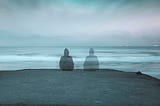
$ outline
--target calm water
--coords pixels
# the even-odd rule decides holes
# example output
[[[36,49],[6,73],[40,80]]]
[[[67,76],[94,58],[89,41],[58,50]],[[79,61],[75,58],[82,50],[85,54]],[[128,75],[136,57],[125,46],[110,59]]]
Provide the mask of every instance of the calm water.
[[[160,78],[160,46],[140,47],[120,46],[122,47],[112,47],[99,46],[95,47],[91,47],[95,49],[95,55],[97,55],[99,59],[100,63],[100,68],[105,68],[116,69],[126,71],[139,71],[139,70],[147,74],[151,75],[155,77]],[[44,47],[0,47],[0,70],[14,70],[19,69],[40,68],[59,68],[59,64],[58,66],[59,60],[61,55],[63,55],[63,51],[65,47],[56,47],[52,46],[48,47],[46,46]],[[78,69],[82,69],[85,58],[88,54],[88,51],[90,47],[82,47],[78,46],[80,47],[67,47],[70,51],[70,55],[72,56],[75,63],[75,68]]]

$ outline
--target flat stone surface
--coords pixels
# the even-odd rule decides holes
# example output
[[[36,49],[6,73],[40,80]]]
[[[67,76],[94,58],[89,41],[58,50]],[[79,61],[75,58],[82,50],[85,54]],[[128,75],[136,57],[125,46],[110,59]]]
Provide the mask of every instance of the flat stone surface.
[[[148,106],[152,105],[156,106],[160,106],[160,80],[154,78],[147,75],[136,75],[136,73],[130,72],[123,72],[106,69],[107,70],[101,70],[89,72],[84,71],[80,70],[70,71],[64,71],[48,69],[25,69],[27,70],[11,71],[0,71],[0,104],[7,104],[38,105],[90,105],[88,106],[99,105],[130,106],[142,106],[140,105]]]

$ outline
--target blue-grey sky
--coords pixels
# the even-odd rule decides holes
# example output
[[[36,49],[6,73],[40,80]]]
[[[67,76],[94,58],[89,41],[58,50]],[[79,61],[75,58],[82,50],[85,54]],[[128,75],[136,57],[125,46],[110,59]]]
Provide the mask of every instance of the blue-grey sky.
[[[115,45],[160,45],[160,0],[0,0],[0,46],[11,45],[73,45],[104,45],[108,46]]]

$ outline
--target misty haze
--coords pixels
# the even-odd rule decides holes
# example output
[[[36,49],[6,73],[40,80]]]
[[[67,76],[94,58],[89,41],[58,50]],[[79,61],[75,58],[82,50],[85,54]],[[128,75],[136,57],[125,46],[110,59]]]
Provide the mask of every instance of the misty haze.
[[[41,105],[84,105],[109,105],[144,106],[160,106],[160,90],[160,22],[160,0],[0,0],[0,95],[0,105],[25,105],[27,106],[36,104]]]

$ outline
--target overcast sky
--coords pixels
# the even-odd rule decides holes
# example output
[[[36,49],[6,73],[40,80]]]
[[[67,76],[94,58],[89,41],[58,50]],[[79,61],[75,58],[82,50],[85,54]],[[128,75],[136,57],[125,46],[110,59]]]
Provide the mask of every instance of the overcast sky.
[[[160,0],[0,0],[0,46],[11,45],[46,45],[102,45],[110,46],[115,45],[160,45]]]

